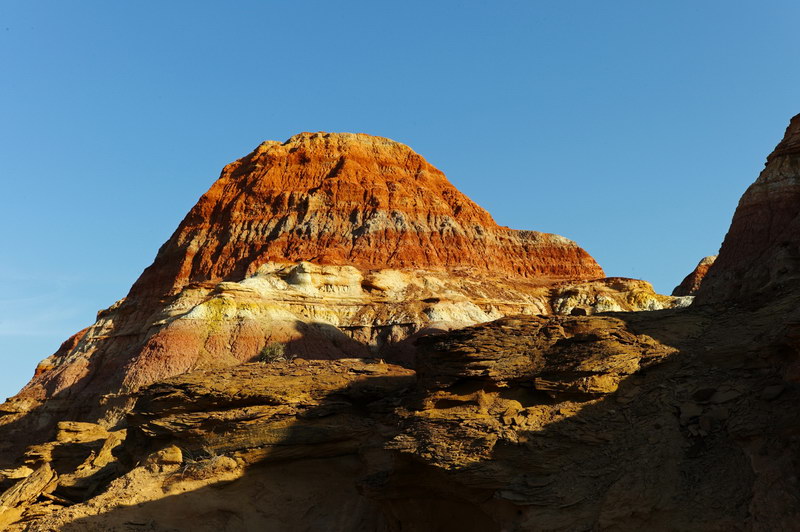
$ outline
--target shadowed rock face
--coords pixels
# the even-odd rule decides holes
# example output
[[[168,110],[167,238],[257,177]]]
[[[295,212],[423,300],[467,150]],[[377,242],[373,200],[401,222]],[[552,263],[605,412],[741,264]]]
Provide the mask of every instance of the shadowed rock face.
[[[800,277],[800,264],[777,252],[790,233],[756,227],[769,217],[743,198],[755,226],[733,226],[723,249],[729,258],[714,265],[699,293],[715,304],[648,312],[601,312],[670,306],[639,281],[620,279],[544,282],[522,276],[506,279],[397,268],[368,270],[353,266],[264,263],[242,279],[217,279],[206,287],[176,273],[153,276],[151,286],[132,290],[144,302],[165,286],[183,286],[145,326],[158,332],[144,337],[152,348],[141,349],[141,338],[118,324],[134,315],[129,301],[100,315],[97,325],[70,338],[27,390],[52,385],[49,375],[89,365],[94,356],[106,361],[90,378],[112,377],[109,360],[127,360],[124,377],[138,376],[114,425],[62,421],[46,442],[29,435],[30,420],[46,424],[48,420],[24,412],[24,396],[3,406],[1,446],[14,437],[30,444],[14,465],[0,472],[0,526],[11,531],[202,530],[379,530],[388,532],[442,530],[793,530],[800,519],[800,416],[800,290],[792,280]],[[468,310],[489,312],[488,299],[499,313],[508,315],[515,304],[529,313],[418,338],[416,371],[378,359],[292,360],[239,365],[246,341],[219,333],[276,321],[281,312],[376,322],[403,314],[410,324],[418,316],[455,318]],[[175,353],[193,349],[192,320],[210,327],[203,353],[231,355],[233,367],[194,367]],[[752,232],[769,239],[759,257],[787,259],[778,270],[730,244]],[[767,165],[791,156],[798,143],[784,141]],[[104,330],[120,352],[91,350]],[[262,347],[264,331],[239,335]],[[753,289],[783,287],[768,297],[755,298]],[[539,316],[533,307],[573,315]],[[154,371],[166,367],[175,376],[160,380]],[[768,197],[760,208],[789,203]],[[121,359],[126,343],[139,347]],[[743,256],[741,269],[733,260],[737,248]],[[316,348],[329,353],[333,342]]]
[[[597,316],[517,316],[422,339],[418,372],[373,360],[303,361],[240,365],[234,368],[185,374],[142,389],[122,431],[108,432],[93,424],[62,423],[54,441],[28,449],[23,466],[0,474],[12,488],[0,497],[0,524],[13,531],[73,530],[78,531],[128,530],[137,525],[162,530],[225,530],[258,529],[364,531],[491,530],[790,530],[800,517],[800,488],[796,474],[798,417],[793,413],[800,387],[788,380],[786,349],[797,343],[775,319],[776,312],[798,321],[797,295],[756,311],[718,311],[708,306],[648,313],[622,313]]]
[[[783,139],[768,157],[765,168],[741,198],[717,259],[702,285],[697,297],[697,303],[738,300],[744,302],[764,297],[771,298],[784,292],[789,285],[796,287],[800,274],[800,114],[792,118]]]
[[[693,271],[683,279],[683,281],[672,291],[672,295],[677,297],[690,296],[695,296],[699,289],[708,271],[718,256],[714,255],[705,257],[701,260]]]

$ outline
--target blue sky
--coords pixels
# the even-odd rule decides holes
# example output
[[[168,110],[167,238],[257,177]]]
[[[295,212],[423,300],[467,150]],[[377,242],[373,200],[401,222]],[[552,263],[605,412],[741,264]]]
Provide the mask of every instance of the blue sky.
[[[37,361],[52,353],[67,336],[94,321],[95,312],[122,297],[187,211],[218,176],[221,167],[268,139],[283,140],[300,131],[352,131],[386,136],[410,145],[448,175],[452,182],[490,212],[503,225],[563,234],[586,248],[611,275],[645,278],[666,293],[704,256],[717,252],[741,192],[754,180],[792,115],[800,112],[797,30],[800,8],[796,2],[683,1],[459,2],[153,2],[74,2],[6,0],[0,4],[0,173],[3,189],[0,313],[0,397],[12,395],[28,380]]]

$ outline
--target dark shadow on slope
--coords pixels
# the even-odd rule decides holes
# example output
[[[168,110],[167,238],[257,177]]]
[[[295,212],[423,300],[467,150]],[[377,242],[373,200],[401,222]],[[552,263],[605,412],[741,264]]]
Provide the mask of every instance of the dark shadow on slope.
[[[759,334],[766,338],[770,325],[765,314],[756,325],[749,316],[720,316],[717,308],[614,315],[634,331],[681,349],[663,362],[624,379],[616,392],[596,401],[558,393],[545,397],[527,392],[526,415],[498,413],[496,430],[475,431],[456,416],[418,427],[424,420],[412,420],[416,452],[407,453],[420,464],[453,467],[441,484],[472,495],[464,498],[508,530],[542,530],[637,529],[660,530],[691,529],[790,528],[800,512],[800,494],[796,482],[779,478],[781,469],[798,469],[799,450],[795,436],[800,426],[790,404],[799,397],[796,385],[778,400],[764,393],[781,381],[778,366],[785,357],[772,341],[758,341]],[[408,497],[419,487],[420,475],[385,480],[372,489],[374,497],[386,497],[387,493],[404,493]],[[473,463],[452,465],[447,457],[462,453],[483,458]],[[538,408],[556,415],[540,424],[533,419]],[[726,347],[739,346],[739,352],[715,353],[710,341]],[[531,383],[521,379],[510,386],[533,392]],[[446,435],[459,445],[436,445]],[[389,503],[404,508],[402,496]],[[754,448],[764,455],[764,459],[753,458]],[[473,384],[481,378],[468,378]],[[491,384],[483,387],[490,394]]]
[[[159,415],[149,426],[146,413],[138,420],[149,434],[133,429],[126,444],[132,466],[153,451],[175,443],[182,448],[184,463],[163,480],[163,485],[179,494],[81,519],[61,529],[66,530],[138,530],[141,525],[157,530],[386,530],[378,506],[358,493],[355,482],[363,473],[363,464],[358,458],[359,449],[387,427],[373,418],[389,410],[413,384],[413,376],[358,378],[342,389],[334,389],[311,408],[302,408],[287,420],[278,401],[268,398],[270,393],[281,393],[280,387],[267,391],[260,401],[254,396],[223,397],[205,393],[193,397],[196,401],[189,404],[171,403],[163,398],[167,388],[154,391],[151,400],[139,406],[146,411],[161,411],[165,418],[179,413],[237,411],[239,416],[235,427],[212,414],[182,432],[157,434]],[[219,483],[212,482],[236,466],[233,456],[253,462],[242,478]],[[245,367],[252,375],[267,373],[278,365],[291,372],[293,364],[263,365]],[[206,485],[180,493],[194,482]],[[253,413],[260,408],[263,422]]]
[[[83,421],[96,422],[109,408],[109,403],[125,403],[126,394],[104,397],[98,394],[85,392],[94,381],[103,380],[107,389],[120,387],[124,373],[121,368],[131,363],[139,352],[138,348],[147,343],[147,335],[141,335],[131,344],[135,347],[123,347],[131,341],[129,337],[117,337],[106,339],[95,356],[97,368],[71,385],[57,392],[53,391],[56,382],[46,383],[44,388],[49,397],[45,402],[19,415],[15,405],[11,403],[0,404],[0,416],[6,415],[12,421],[0,419],[0,469],[9,468],[20,465],[19,461],[26,447],[50,441],[55,437],[56,430],[55,426],[58,421]],[[397,332],[398,325],[379,327],[375,345],[368,345],[353,338],[359,333],[348,330],[349,335],[341,329],[324,322],[302,322],[298,320],[293,325],[302,336],[285,343],[287,357],[295,356],[310,360],[330,360],[344,358],[381,358],[395,361],[409,368],[414,355],[413,341],[421,335],[438,331],[430,328],[416,333],[411,337],[399,342],[395,338],[398,334],[405,335],[408,331]],[[117,351],[114,362],[106,360],[106,352]],[[254,352],[251,361],[258,360],[259,354]],[[368,331],[361,336],[372,337]],[[181,315],[171,318],[170,322],[181,317]],[[128,360],[124,364],[119,360]]]
[[[446,332],[444,328],[430,326],[417,330],[418,325],[413,323],[385,325],[337,327],[326,322],[303,322],[298,320],[293,324],[297,331],[301,333],[301,337],[285,343],[286,355],[312,360],[333,360],[343,358],[376,358],[408,368],[413,368],[417,351],[415,345],[416,340],[424,336]]]
[[[218,434],[219,446],[209,451],[229,458],[247,450],[264,451],[238,480],[218,483],[130,507],[113,508],[75,521],[62,530],[317,530],[384,530],[389,531],[646,529],[650,530],[775,529],[795,523],[800,499],[791,479],[771,477],[773,469],[797,468],[798,419],[792,414],[799,394],[793,385],[777,397],[765,399],[762,392],[779,378],[773,345],[766,321],[748,324],[752,317],[720,316],[714,308],[616,315],[628,329],[680,350],[660,363],[622,379],[616,392],[600,396],[538,391],[526,376],[514,377],[501,387],[482,377],[467,377],[439,389],[474,398],[460,402],[425,404],[435,390],[426,383],[408,391],[408,382],[387,393],[387,377],[364,376],[360,393],[348,386],[331,391],[309,410],[286,414],[284,425],[253,429],[237,432],[211,426],[226,417],[210,413],[262,405],[242,399],[225,405],[206,395],[197,395],[194,408],[203,415],[196,433],[180,436],[167,423],[164,434],[131,436],[128,444],[132,463],[152,450],[174,443],[191,453],[208,452],[209,434]],[[523,409],[511,413],[492,410],[492,403],[480,404],[487,398],[516,400]],[[739,355],[714,353],[714,342],[742,348]],[[474,407],[472,416],[449,415],[449,408]],[[766,356],[754,355],[759,348],[770,352]],[[760,452],[764,463],[754,463]]]

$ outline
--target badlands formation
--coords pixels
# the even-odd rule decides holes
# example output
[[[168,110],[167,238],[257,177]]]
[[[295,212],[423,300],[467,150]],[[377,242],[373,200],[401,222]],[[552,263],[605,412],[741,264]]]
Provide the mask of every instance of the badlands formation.
[[[20,403],[45,402],[51,410],[58,403],[67,409],[86,408],[86,398],[132,391],[159,380],[195,370],[230,366],[257,360],[265,345],[284,344],[287,354],[313,360],[371,356],[408,364],[413,358],[413,337],[416,333],[455,328],[489,321],[511,314],[538,314],[667,308],[686,301],[655,294],[648,282],[605,277],[602,269],[583,249],[564,237],[532,231],[516,231],[497,225],[489,214],[452,186],[445,176],[407,146],[387,139],[359,134],[302,133],[283,143],[267,141],[247,156],[225,167],[220,177],[191,210],[124,299],[98,314],[97,323],[71,337],[58,351],[39,365],[37,375],[15,400]]]
[[[410,148],[386,139],[352,134],[300,134],[283,143],[267,142],[228,167],[192,210],[127,295],[40,364],[30,384],[1,407],[0,526],[10,530],[344,530],[792,530],[800,520],[800,419],[794,408],[800,398],[800,230],[800,118],[794,118],[763,172],[742,199],[716,263],[699,265],[672,297],[659,295],[644,281],[606,277],[588,253],[561,236],[502,228]]]

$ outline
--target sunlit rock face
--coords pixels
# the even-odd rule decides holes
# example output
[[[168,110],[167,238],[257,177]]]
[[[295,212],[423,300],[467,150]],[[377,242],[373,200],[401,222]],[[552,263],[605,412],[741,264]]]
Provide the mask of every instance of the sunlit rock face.
[[[0,526],[11,531],[84,530],[126,530],[130,523],[153,523],[153,530],[181,529],[190,521],[194,530],[284,529],[367,530],[449,530],[454,523],[462,530],[791,530],[798,517],[796,476],[786,474],[796,461],[798,419],[794,412],[800,388],[779,378],[782,355],[774,344],[781,327],[773,307],[750,311],[702,306],[682,310],[579,316],[515,316],[420,339],[417,372],[376,359],[303,360],[245,364],[183,374],[140,389],[122,428],[108,430],[90,423],[60,423],[54,440],[29,447],[20,466],[0,471],[0,486],[11,486],[0,498]],[[796,321],[799,307],[794,295],[787,320]]]
[[[741,198],[717,259],[711,268],[698,294],[697,303],[738,300],[745,302],[763,298],[772,298],[785,292],[790,284],[794,286],[800,278],[800,114],[792,118],[783,139],[768,157],[765,168]]]
[[[266,141],[249,155],[225,167],[220,177],[189,213],[130,292],[133,297],[143,294],[171,295],[178,292],[189,283],[240,279],[255,272],[263,263],[275,261],[308,261],[318,264],[351,265],[366,269],[404,268],[452,270],[455,266],[499,274],[529,277],[582,278],[603,277],[603,271],[588,254],[571,241],[560,236],[530,231],[516,231],[497,225],[488,213],[456,189],[442,173],[408,147],[388,139],[360,134],[301,133],[283,143]]]
[[[800,518],[800,485],[797,474],[800,383],[800,288],[792,281],[800,263],[784,262],[778,290],[758,299],[753,291],[764,279],[770,289],[772,265],[743,257],[742,271],[732,258],[699,292],[712,303],[679,308],[691,299],[657,295],[645,281],[614,278],[590,279],[490,271],[478,265],[328,263],[319,257],[263,260],[237,274],[208,271],[197,279],[179,269],[149,270],[125,300],[99,314],[97,324],[69,338],[39,369],[30,386],[0,410],[0,529],[14,531],[159,529],[164,530],[290,530],[794,530]],[[62,420],[102,389],[117,391],[101,397],[106,416],[94,423]],[[773,259],[774,244],[766,244],[763,255]],[[37,397],[48,400],[36,410]]]
[[[416,335],[489,321],[508,314],[593,313],[605,311],[668,308],[676,301],[654,293],[648,283],[630,280],[603,280],[603,271],[584,250],[563,236],[498,227],[489,214],[457,190],[444,175],[408,147],[388,139],[359,134],[300,133],[283,143],[270,141],[223,169],[221,176],[199,200],[123,300],[98,314],[98,321],[40,364],[36,376],[19,397],[39,401],[58,395],[66,398],[81,394],[127,392],[154,381],[197,369],[229,366],[256,360],[265,347],[279,342],[288,355],[312,359],[376,356],[407,364],[413,360],[413,340]]]

